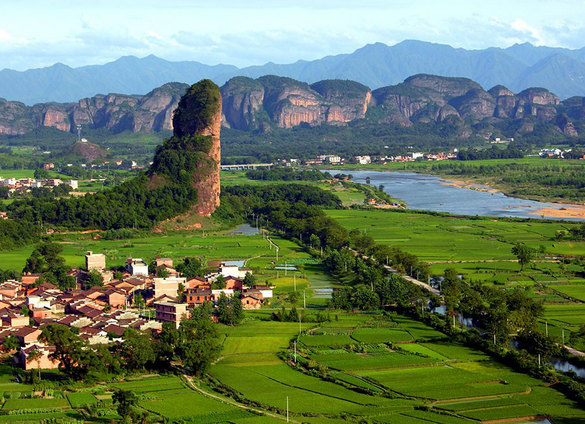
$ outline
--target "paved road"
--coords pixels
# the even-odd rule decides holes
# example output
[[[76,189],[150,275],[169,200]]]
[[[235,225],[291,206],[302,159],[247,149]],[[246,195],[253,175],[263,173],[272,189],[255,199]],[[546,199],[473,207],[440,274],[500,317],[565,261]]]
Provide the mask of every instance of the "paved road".
[[[418,280],[408,275],[399,273],[397,270],[389,266],[385,265],[384,264],[384,268],[391,272],[391,273],[399,275],[406,280],[421,287],[438,296],[440,296],[441,292],[437,289],[433,287],[428,284]]]

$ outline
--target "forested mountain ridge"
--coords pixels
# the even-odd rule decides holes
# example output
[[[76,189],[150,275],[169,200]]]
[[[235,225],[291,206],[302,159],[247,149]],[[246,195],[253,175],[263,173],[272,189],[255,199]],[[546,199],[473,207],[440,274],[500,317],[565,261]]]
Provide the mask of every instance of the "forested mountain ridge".
[[[309,84],[326,79],[354,80],[373,89],[400,83],[410,76],[422,73],[445,76],[470,78],[487,89],[498,84],[504,85],[516,92],[535,86],[547,88],[563,99],[576,95],[585,95],[585,48],[575,50],[531,45],[527,43],[514,45],[508,48],[489,48],[482,50],[468,50],[444,45],[413,40],[407,40],[391,46],[380,43],[369,44],[356,50],[352,53],[329,56],[310,61],[302,60],[288,64],[277,64],[270,62],[263,65],[240,68],[229,65],[208,66],[194,61],[171,62],[154,56],[139,58],[128,56],[106,64],[73,68],[63,64],[20,72],[7,69],[0,71],[0,97],[31,105],[42,102],[75,102],[81,98],[94,96],[100,93],[128,93],[143,95],[157,87],[171,81],[187,83],[209,77],[219,86],[236,76],[256,78],[266,75],[275,75],[292,78]]]
[[[585,133],[585,98],[576,96],[563,101],[555,94],[543,88],[530,88],[517,93],[501,85],[497,85],[486,91],[478,83],[466,78],[444,77],[420,74],[408,78],[402,83],[373,90],[358,82],[346,80],[323,80],[310,85],[287,77],[265,76],[258,78],[234,77],[221,87],[222,100],[222,127],[248,132],[269,133],[277,128],[316,127],[324,124],[338,126],[355,125],[406,127],[423,124],[427,130],[451,139],[510,137],[544,133],[560,138],[570,139]],[[74,104],[40,104],[30,107],[18,102],[0,101],[0,134],[13,135],[26,133],[36,128],[51,127],[74,133],[77,124],[93,129],[105,129],[115,134],[126,131],[137,132],[149,132],[173,129],[173,114],[182,95],[188,86],[180,83],[167,83],[144,96],[112,95],[83,99]]]

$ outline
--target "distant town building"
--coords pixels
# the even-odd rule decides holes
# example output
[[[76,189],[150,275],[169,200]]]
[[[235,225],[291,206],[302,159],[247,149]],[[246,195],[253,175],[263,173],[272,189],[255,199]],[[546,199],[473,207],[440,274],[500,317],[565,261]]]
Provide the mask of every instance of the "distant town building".
[[[132,276],[148,276],[148,265],[140,258],[127,258],[126,269]]]
[[[87,271],[96,270],[103,270],[106,266],[106,258],[104,254],[95,254],[89,250],[85,256],[85,263]]]
[[[168,322],[174,323],[178,329],[180,323],[182,319],[188,317],[187,308],[188,305],[185,303],[180,303],[165,301],[155,302],[154,306],[156,314],[156,320],[163,323]]]

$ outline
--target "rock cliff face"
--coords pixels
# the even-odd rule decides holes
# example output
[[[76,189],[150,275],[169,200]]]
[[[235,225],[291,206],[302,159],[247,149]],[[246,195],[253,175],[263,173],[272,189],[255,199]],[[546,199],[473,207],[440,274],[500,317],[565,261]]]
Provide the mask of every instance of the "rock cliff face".
[[[255,79],[244,77],[231,78],[221,89],[223,100],[221,115],[221,126],[240,130],[265,132],[277,128],[289,128],[301,125],[317,126],[322,124],[346,125],[357,120],[364,120],[373,123],[407,126],[422,123],[450,126],[455,137],[481,136],[490,137],[498,124],[504,122],[519,135],[533,131],[540,124],[549,125],[553,130],[570,137],[578,136],[584,125],[574,125],[578,121],[585,121],[585,103],[583,97],[574,97],[561,102],[556,95],[543,88],[530,88],[516,94],[500,84],[487,91],[470,79],[421,74],[412,76],[400,84],[371,91],[368,87],[353,81],[339,80],[324,80],[311,85],[287,77],[266,76]],[[23,134],[39,127],[47,126],[73,132],[78,124],[95,128],[104,128],[116,133],[125,131],[142,132],[173,130],[173,115],[181,96],[189,86],[179,83],[168,83],[143,96],[120,95],[116,94],[100,95],[69,104],[40,104],[30,107],[18,102],[10,102],[0,99],[0,134],[13,135]]]
[[[325,123],[343,125],[356,119],[364,118],[371,100],[371,91],[361,84],[352,81],[326,80],[310,85],[286,77],[267,76],[256,79],[238,77],[230,80],[221,89],[224,100],[223,113],[223,126],[245,130],[256,130],[271,124],[281,128],[290,128],[304,123],[313,126]]]
[[[117,134],[124,131],[141,132],[147,132],[165,130],[172,130],[172,115],[178,104],[180,98],[188,86],[186,84],[170,83],[162,86],[143,96],[122,95],[118,94],[98,95],[91,98],[81,99],[78,103],[62,104],[40,104],[29,107],[17,102],[10,102],[0,99],[0,134],[12,135],[23,134],[39,127],[53,127],[65,131],[75,131],[78,124],[92,128],[106,128]]]
[[[205,217],[211,215],[220,204],[220,191],[219,168],[221,159],[220,136],[222,109],[222,100],[219,87],[209,80],[203,80],[190,87],[180,100],[173,116],[173,137],[165,141],[157,150],[151,167],[148,172],[150,178],[149,189],[170,185],[190,186],[196,190],[197,196],[197,201],[193,208],[194,212]]]

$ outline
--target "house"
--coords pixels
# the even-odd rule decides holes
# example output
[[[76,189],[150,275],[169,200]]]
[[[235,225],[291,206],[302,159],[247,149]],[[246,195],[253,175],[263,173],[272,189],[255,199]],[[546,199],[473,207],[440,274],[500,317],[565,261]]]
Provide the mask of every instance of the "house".
[[[247,293],[242,296],[241,301],[244,309],[260,309],[262,305],[263,301],[263,296],[259,293],[255,293],[251,294]]]
[[[157,257],[155,260],[156,267],[163,266],[171,268],[173,268],[173,260],[170,258],[161,258]]]
[[[265,285],[254,285],[253,284],[252,289],[253,290],[259,291],[262,295],[264,299],[271,298],[273,297],[273,287]]]
[[[132,276],[148,276],[148,265],[140,258],[127,258],[126,269]]]
[[[0,317],[4,326],[12,327],[16,328],[23,327],[29,325],[29,317],[27,316],[18,315],[12,312],[6,310],[2,310],[0,313]]]
[[[23,291],[22,286],[18,281],[9,280],[0,284],[0,295],[4,298],[14,298],[18,296],[21,291]],[[25,277],[23,274],[23,280]]]
[[[233,277],[229,277],[225,279],[225,283],[226,283],[225,289],[230,289],[234,291],[239,291],[241,292],[243,288],[243,281],[240,279]]]
[[[31,284],[36,282],[40,276],[40,274],[36,273],[24,273],[21,278],[22,283],[26,285]]]
[[[174,323],[178,329],[180,323],[182,319],[188,317],[187,308],[187,304],[165,301],[154,302],[154,306],[156,314],[156,320],[160,322],[169,322]]]
[[[38,308],[34,307],[36,308],[31,309],[31,312],[32,318],[36,318],[45,319],[50,318],[52,317],[52,313],[50,309],[44,308]]]
[[[184,284],[186,290],[189,289],[194,289],[200,287],[204,287],[209,288],[211,284],[205,279],[200,277],[193,277],[193,278],[186,280]]]
[[[245,278],[247,272],[248,273],[252,274],[252,270],[248,268],[243,268],[236,265],[228,265],[221,263],[217,272],[222,275],[226,278],[229,277],[233,277],[239,279]]]
[[[154,278],[154,297],[157,298],[164,295],[167,295],[171,297],[177,297],[180,285],[185,286],[186,278],[178,277],[170,277],[168,278]]]
[[[55,351],[55,347],[47,346],[38,343],[34,343],[20,350],[15,358],[17,358],[25,370],[36,369],[57,369],[60,363],[49,358],[49,355]],[[28,361],[29,354],[35,350],[39,350],[42,354],[38,360]]]
[[[206,302],[212,301],[212,291],[209,289],[196,288],[194,289],[188,289],[186,293],[186,300],[189,305],[200,305]]]
[[[95,254],[89,250],[85,256],[85,263],[87,271],[97,270],[101,270],[106,268],[106,258],[104,254]]]
[[[28,344],[37,342],[39,337],[42,332],[40,329],[28,326],[20,328],[12,333],[23,347]]]
[[[107,303],[114,308],[122,307],[126,305],[126,295],[120,290],[114,288],[110,288],[103,291],[107,299]]]

